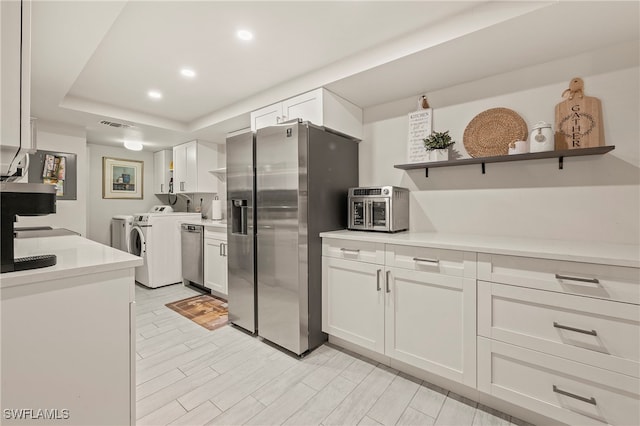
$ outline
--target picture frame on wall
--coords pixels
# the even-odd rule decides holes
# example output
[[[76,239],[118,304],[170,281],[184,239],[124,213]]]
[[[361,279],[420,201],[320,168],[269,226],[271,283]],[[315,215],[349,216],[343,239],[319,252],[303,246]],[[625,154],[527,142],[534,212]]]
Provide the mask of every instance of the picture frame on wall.
[[[102,199],[143,199],[143,172],[144,162],[142,161],[103,157],[102,184],[103,189],[102,194]]]

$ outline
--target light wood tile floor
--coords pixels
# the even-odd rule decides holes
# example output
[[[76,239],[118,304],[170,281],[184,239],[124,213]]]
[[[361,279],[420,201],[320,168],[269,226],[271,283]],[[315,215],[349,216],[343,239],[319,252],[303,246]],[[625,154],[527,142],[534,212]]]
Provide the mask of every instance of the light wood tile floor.
[[[491,425],[520,426],[526,423],[365,358],[326,344],[299,361],[231,326],[209,331],[164,306],[168,303],[197,295],[195,291],[180,284],[152,290],[136,285],[137,319],[137,425],[144,425],[340,425],[436,425],[469,426]]]

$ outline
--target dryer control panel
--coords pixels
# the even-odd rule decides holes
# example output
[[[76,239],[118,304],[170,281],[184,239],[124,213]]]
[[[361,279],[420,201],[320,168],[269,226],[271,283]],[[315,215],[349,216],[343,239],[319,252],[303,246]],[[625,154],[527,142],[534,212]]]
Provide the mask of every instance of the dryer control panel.
[[[149,217],[147,214],[141,214],[143,215],[138,215],[134,216],[133,223],[133,225],[145,225],[148,223]]]

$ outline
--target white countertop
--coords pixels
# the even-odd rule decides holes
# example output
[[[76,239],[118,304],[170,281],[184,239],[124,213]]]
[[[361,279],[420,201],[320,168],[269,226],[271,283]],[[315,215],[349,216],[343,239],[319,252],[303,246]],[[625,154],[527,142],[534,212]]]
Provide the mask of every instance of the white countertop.
[[[16,258],[36,255],[53,254],[57,255],[57,262],[54,266],[15,272],[3,273],[0,277],[0,289],[28,283],[32,283],[99,272],[136,267],[143,265],[143,259],[133,255],[87,239],[80,236],[72,235],[70,236],[61,236],[15,239],[14,246],[14,254]]]
[[[364,241],[391,244],[448,249],[485,253],[562,260],[631,267],[640,267],[640,246],[633,245],[579,241],[553,240],[460,234],[406,231],[393,234],[388,233],[342,230],[320,233],[321,237],[347,240]]]

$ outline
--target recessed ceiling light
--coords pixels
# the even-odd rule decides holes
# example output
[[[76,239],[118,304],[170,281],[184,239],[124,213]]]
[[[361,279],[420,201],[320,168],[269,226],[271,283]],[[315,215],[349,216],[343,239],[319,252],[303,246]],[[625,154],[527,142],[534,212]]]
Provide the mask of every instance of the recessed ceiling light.
[[[196,74],[194,70],[187,68],[182,68],[180,71],[181,75],[187,78],[194,78]]]
[[[253,33],[249,32],[251,31],[244,30],[240,30],[238,31],[237,32],[237,37],[241,39],[242,40],[248,41],[253,39]]]
[[[135,151],[140,151],[143,149],[143,145],[140,141],[135,141],[125,140],[124,143],[125,148]]]
[[[148,96],[153,99],[161,99],[162,97],[162,93],[158,91],[152,90],[151,89],[148,93]]]

